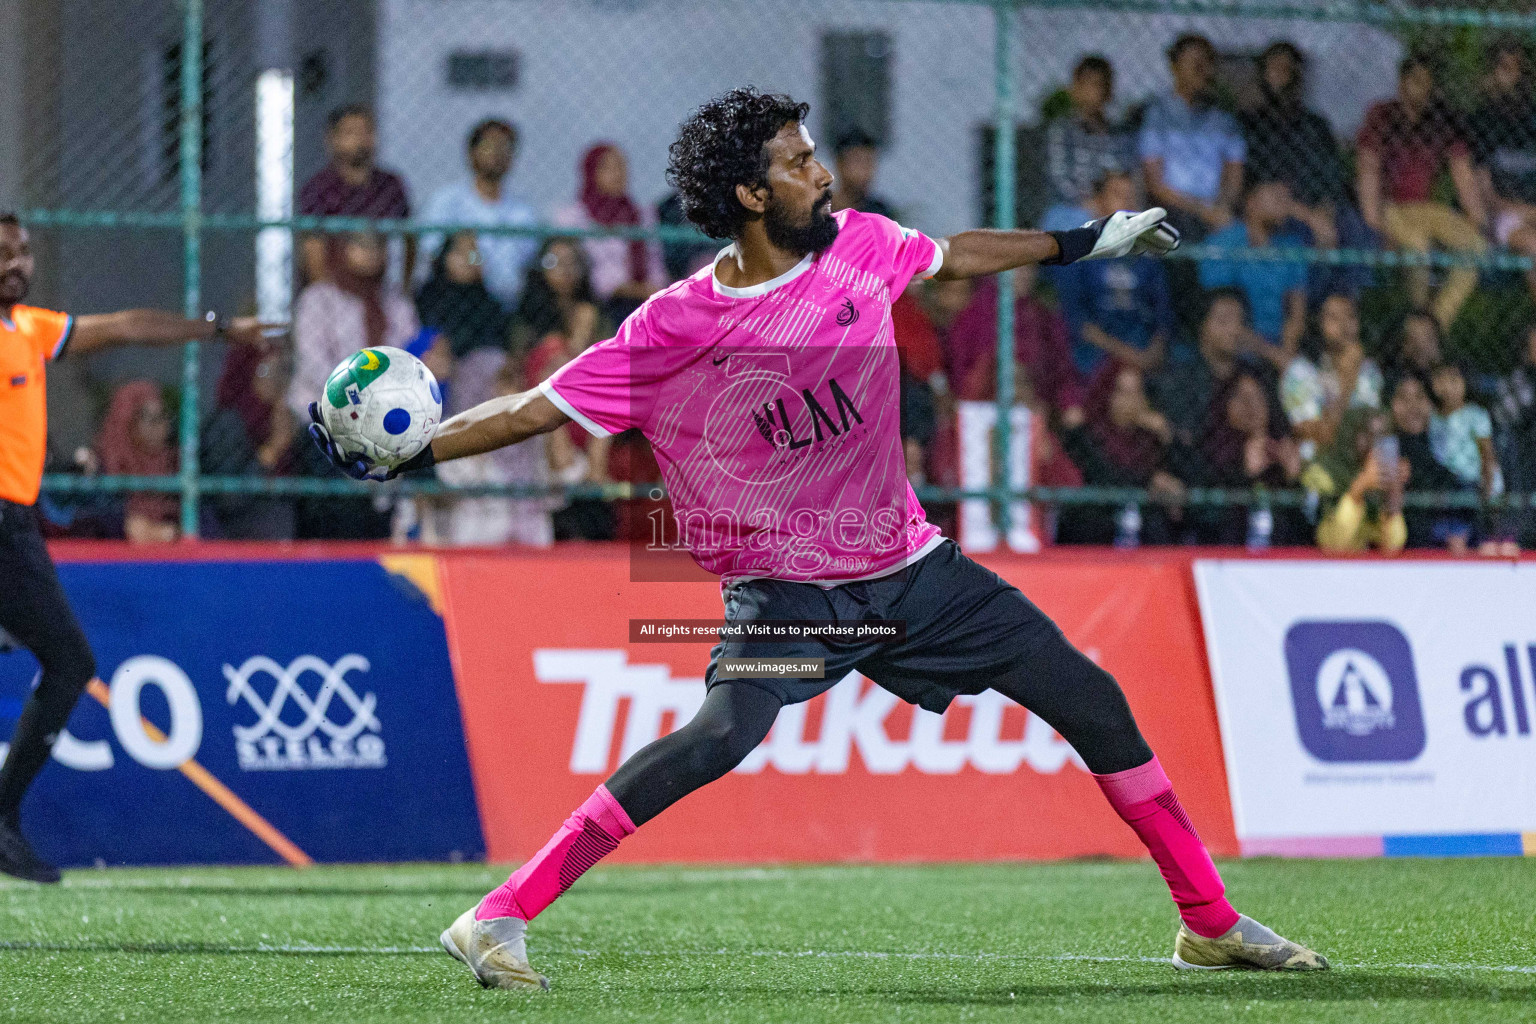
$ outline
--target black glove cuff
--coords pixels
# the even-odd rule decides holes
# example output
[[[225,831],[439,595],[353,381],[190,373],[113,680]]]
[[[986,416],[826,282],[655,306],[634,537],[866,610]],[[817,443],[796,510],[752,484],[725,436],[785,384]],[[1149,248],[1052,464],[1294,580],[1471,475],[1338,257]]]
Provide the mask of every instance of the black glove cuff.
[[[429,469],[435,465],[436,459],[430,442],[422,451],[393,470],[389,476],[393,477],[413,472]]]
[[[1062,231],[1054,231],[1046,232],[1057,241],[1060,251],[1058,256],[1041,261],[1043,265],[1067,265],[1085,257],[1093,250],[1101,231],[1101,225],[1090,226]]]

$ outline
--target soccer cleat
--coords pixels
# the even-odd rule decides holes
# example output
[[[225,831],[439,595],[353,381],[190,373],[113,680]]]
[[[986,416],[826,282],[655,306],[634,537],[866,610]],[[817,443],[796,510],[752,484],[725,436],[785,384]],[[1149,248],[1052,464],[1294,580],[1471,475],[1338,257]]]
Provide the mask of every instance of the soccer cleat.
[[[61,880],[60,870],[39,857],[22,834],[17,823],[0,820],[0,872],[28,881],[46,884],[56,884]]]
[[[475,907],[463,913],[441,936],[440,940],[445,950],[468,967],[483,987],[509,989],[548,990],[548,979],[531,968],[527,959],[525,942],[526,922],[514,917],[498,917],[481,921],[475,919]]]
[[[1176,940],[1172,963],[1177,968],[1185,970],[1218,970],[1234,968],[1279,971],[1303,971],[1326,970],[1330,967],[1326,958],[1299,944],[1286,939],[1260,923],[1241,914],[1238,923],[1227,932],[1217,938],[1208,938],[1197,935],[1181,924]]]

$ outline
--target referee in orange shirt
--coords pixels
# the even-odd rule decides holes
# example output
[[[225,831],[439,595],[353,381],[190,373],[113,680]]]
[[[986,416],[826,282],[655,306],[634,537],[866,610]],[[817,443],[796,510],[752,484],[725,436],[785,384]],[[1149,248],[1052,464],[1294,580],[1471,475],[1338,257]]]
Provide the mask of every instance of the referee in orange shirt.
[[[58,869],[39,858],[19,830],[19,812],[24,794],[47,759],[74,706],[95,671],[94,657],[61,587],[42,538],[35,507],[45,460],[46,434],[45,367],[49,361],[121,345],[159,345],[225,338],[237,343],[262,344],[261,326],[252,318],[240,318],[225,325],[215,313],[198,320],[146,309],[77,316],[24,305],[35,267],[27,233],[13,214],[0,214],[0,629],[36,656],[42,667],[40,680],[18,719],[0,774],[0,871],[27,880],[52,884],[61,878]]]

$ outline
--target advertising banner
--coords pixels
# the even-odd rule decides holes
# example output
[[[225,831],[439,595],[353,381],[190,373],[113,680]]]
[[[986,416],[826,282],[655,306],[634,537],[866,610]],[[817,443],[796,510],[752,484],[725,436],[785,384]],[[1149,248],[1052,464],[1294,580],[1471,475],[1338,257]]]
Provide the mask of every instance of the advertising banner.
[[[42,854],[64,865],[344,861],[478,858],[484,853],[442,619],[434,609],[435,561],[429,556],[395,556],[389,571],[377,560],[119,562],[61,563],[60,577],[96,654],[100,679],[82,700],[24,806],[24,822]],[[38,669],[29,653],[0,655],[0,719],[15,720]]]
[[[993,693],[959,699],[943,717],[917,710],[853,673],[813,702],[786,708],[763,744],[731,775],[683,799],[622,845],[615,857],[635,861],[807,861],[1053,858],[1091,855],[1142,856],[1138,839],[1113,813],[1073,752],[1047,724]],[[623,549],[581,548],[558,553],[451,553],[441,556],[445,610],[488,853],[492,860],[520,860],[536,851],[565,817],[630,754],[689,720],[702,700],[709,642],[632,642],[630,619],[720,619],[722,608],[718,584],[634,582]],[[1022,557],[1004,554],[983,559],[1058,620],[1069,637],[1121,681],[1146,735],[1179,787],[1184,806],[1215,853],[1236,853],[1217,733],[1185,559],[1102,562],[1065,556]]]
[[[1531,734],[1536,714],[1536,566],[1524,564],[1201,561],[1194,566],[1239,837],[1245,853],[1343,855],[1521,854],[1536,844],[1536,741]]]

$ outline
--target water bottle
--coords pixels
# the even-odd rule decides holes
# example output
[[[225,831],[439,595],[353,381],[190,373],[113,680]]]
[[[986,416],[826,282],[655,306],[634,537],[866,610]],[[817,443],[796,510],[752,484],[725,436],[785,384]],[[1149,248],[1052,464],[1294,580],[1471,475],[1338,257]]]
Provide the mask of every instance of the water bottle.
[[[1251,552],[1260,552],[1269,549],[1273,530],[1273,516],[1268,504],[1258,504],[1250,511],[1246,547]]]
[[[1121,549],[1133,549],[1139,546],[1142,521],[1139,505],[1133,502],[1125,505],[1116,517],[1117,530],[1114,546]]]

